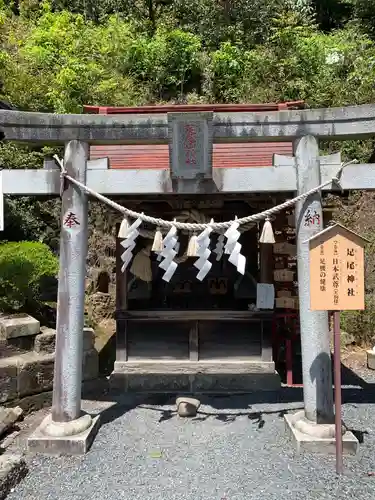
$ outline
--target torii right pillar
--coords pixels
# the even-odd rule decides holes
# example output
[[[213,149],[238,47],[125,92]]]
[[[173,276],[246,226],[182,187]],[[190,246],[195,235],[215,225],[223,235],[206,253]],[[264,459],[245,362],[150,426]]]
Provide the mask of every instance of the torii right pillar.
[[[303,450],[335,453],[335,436],[332,381],[332,371],[328,315],[327,311],[310,311],[309,239],[323,229],[323,216],[321,194],[315,193],[299,202],[296,207],[297,259],[301,341],[303,382],[304,410],[293,415],[286,415],[286,421],[298,450]],[[294,150],[298,195],[305,193],[321,183],[319,147],[316,138],[312,136],[304,136],[295,141]],[[358,442],[354,435],[343,427],[343,437],[344,451],[348,453],[356,453],[358,448]]]

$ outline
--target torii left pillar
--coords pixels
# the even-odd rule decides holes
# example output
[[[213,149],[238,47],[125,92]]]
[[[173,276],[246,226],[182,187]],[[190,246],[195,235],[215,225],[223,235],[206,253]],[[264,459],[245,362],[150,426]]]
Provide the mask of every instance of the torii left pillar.
[[[86,265],[88,230],[88,205],[87,194],[71,183],[67,182],[62,198],[60,250],[60,263],[58,293],[56,350],[55,359],[52,412],[29,439],[28,444],[31,450],[40,452],[70,454],[83,454],[88,450],[98,426],[98,417],[94,418],[82,412],[81,407],[82,364],[83,350],[84,306]],[[70,141],[65,147],[64,166],[68,175],[85,184],[86,178],[89,144],[78,141]]]

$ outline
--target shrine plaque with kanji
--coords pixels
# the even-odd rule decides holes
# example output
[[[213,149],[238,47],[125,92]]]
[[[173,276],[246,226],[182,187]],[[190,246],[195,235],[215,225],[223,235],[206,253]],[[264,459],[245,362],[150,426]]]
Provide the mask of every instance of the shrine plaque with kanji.
[[[365,306],[364,281],[364,247],[366,240],[339,224],[335,224],[319,233],[309,240],[310,288],[310,310],[328,310],[332,311],[351,310],[363,310]]]
[[[213,116],[213,112],[189,113],[168,113],[169,135],[169,152],[171,177],[175,179],[181,179],[212,178],[212,170]]]

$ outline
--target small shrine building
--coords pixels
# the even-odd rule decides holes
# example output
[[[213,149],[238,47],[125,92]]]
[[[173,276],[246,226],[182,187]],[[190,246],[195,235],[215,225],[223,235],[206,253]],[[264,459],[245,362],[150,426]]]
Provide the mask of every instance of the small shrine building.
[[[279,370],[285,380],[292,384],[292,344],[289,338],[285,350],[284,333],[291,330],[296,341],[294,350],[298,351],[298,301],[294,209],[278,214],[273,223],[276,241],[275,246],[258,244],[262,225],[250,223],[241,236],[241,243],[246,259],[246,271],[243,277],[227,259],[216,260],[206,279],[198,281],[192,259],[185,254],[190,236],[187,232],[180,234],[180,251],[177,259],[179,266],[170,284],[161,279],[163,272],[158,266],[157,256],[150,251],[153,237],[151,226],[138,241],[134,260],[125,273],[117,272],[117,352],[114,373],[124,378],[126,388],[178,390],[245,390],[273,388],[280,384]],[[214,221],[219,222],[256,213],[283,202],[288,197],[286,193],[268,192],[220,193],[209,179],[185,179],[182,173],[172,193],[121,196],[121,203],[135,211],[170,220],[196,223]],[[212,173],[236,168],[241,178],[241,169],[256,167],[273,167],[275,155],[293,157],[293,142],[212,143]],[[109,158],[109,169],[153,171],[170,169],[170,144],[151,144],[90,145],[90,160]],[[230,113],[303,109],[304,103],[299,101],[278,104],[234,105],[201,105],[149,106],[132,108],[85,106],[85,112],[92,114],[119,115],[171,113],[188,114],[222,111]],[[275,306],[273,310],[260,310],[256,308],[257,283],[273,283],[275,287]],[[118,244],[117,267],[121,267],[120,255],[123,250]],[[161,376],[155,377],[155,369]],[[153,375],[148,377],[148,369]],[[135,373],[144,377],[134,377]]]

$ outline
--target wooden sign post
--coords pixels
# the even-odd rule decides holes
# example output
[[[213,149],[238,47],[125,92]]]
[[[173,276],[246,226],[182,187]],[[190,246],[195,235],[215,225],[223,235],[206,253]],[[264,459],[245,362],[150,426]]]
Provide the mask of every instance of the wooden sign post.
[[[341,405],[341,372],[340,349],[340,310],[363,310],[365,306],[364,279],[364,247],[366,240],[355,233],[338,224],[334,224],[316,235],[309,240],[310,278],[310,309],[333,311],[334,321],[334,374],[335,396],[335,425],[336,459],[336,472],[341,475],[343,471],[343,459]]]

